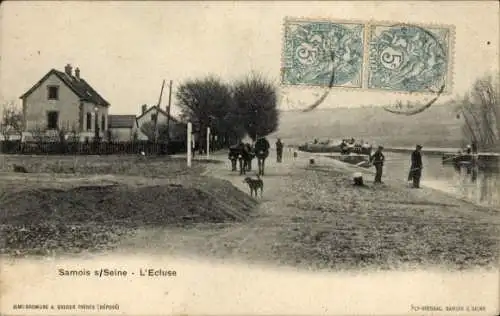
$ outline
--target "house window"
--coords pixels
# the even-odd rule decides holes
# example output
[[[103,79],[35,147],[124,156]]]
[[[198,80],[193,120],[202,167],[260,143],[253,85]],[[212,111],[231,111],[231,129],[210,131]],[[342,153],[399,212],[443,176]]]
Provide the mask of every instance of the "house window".
[[[48,100],[58,100],[58,95],[59,87],[57,86],[49,86],[48,89]]]
[[[103,130],[107,129],[105,127],[106,118],[105,120],[105,115],[103,114],[101,118],[101,130],[105,131]]]
[[[59,128],[58,127],[58,117],[59,113],[56,111],[50,111],[48,112],[47,113],[47,128],[51,130]]]
[[[154,121],[157,119],[157,114],[152,114],[151,116],[151,120]]]
[[[86,126],[87,131],[91,130],[92,128],[92,115],[89,111],[86,115]]]

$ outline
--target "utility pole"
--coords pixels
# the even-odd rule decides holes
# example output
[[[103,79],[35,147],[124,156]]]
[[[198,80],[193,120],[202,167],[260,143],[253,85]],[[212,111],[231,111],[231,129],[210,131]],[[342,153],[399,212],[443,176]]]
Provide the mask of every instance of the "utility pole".
[[[165,80],[163,80],[159,98],[156,110],[156,113],[154,123],[154,133],[155,133],[154,138],[154,142],[156,145],[158,138],[158,130],[157,126],[159,110],[161,105],[162,97],[165,84]]]
[[[211,135],[210,134],[211,132],[210,127],[207,127],[206,148],[206,156],[208,160],[210,156],[210,139]]]
[[[170,125],[171,101],[172,89],[172,85],[173,81],[171,80],[170,79],[169,86],[169,96],[167,110],[167,120],[166,125],[167,133],[166,137],[167,155],[168,153],[168,149],[170,141]]]
[[[192,147],[191,142],[192,144],[192,123],[190,122],[188,122],[187,127],[187,167],[191,167],[192,155],[192,151],[191,153]]]

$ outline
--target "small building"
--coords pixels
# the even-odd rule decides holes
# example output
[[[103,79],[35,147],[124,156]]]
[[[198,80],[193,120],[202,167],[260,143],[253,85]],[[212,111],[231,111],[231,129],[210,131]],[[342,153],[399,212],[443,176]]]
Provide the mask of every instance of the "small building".
[[[109,115],[108,120],[108,131],[106,137],[107,140],[113,141],[126,142],[131,141],[138,138],[138,129],[136,117],[135,115]]]
[[[155,119],[156,123],[159,127],[166,124],[168,116],[167,112],[155,105],[148,108],[148,105],[142,105],[141,114],[136,118],[139,135],[139,139],[143,140],[147,140],[152,138],[151,128],[149,127],[154,126]],[[171,137],[174,136],[172,133],[174,126],[180,123],[177,119],[170,115],[170,125]]]
[[[27,91],[21,96],[23,113],[24,127],[25,131],[31,134],[40,132],[49,135],[57,133],[63,130],[69,134],[77,135],[80,140],[92,138],[98,134],[101,138],[106,135],[108,123],[108,113],[110,105],[82,76],[79,68],[75,69],[74,74],[71,64],[66,64],[64,71],[52,69],[47,73]]]

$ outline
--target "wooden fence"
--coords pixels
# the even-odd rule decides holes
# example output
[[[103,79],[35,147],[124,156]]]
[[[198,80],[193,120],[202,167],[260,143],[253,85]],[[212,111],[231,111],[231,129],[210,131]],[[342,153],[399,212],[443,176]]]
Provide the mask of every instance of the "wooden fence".
[[[41,154],[55,154],[59,155],[63,154],[74,155],[101,155],[124,154],[136,154],[143,152],[148,155],[155,154],[174,154],[186,151],[186,143],[179,141],[171,141],[168,145],[165,143],[155,143],[147,141],[121,142],[109,142],[105,141],[99,142],[35,142],[31,141],[25,142],[16,141],[0,141],[0,152],[6,154],[28,154],[32,155]]]

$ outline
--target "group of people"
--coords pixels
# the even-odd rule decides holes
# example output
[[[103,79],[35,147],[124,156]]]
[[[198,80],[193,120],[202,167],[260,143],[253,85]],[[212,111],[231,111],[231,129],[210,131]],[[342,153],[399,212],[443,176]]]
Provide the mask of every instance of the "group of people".
[[[237,165],[239,162],[239,169],[240,175],[244,175],[247,172],[252,170],[252,160],[257,157],[258,161],[258,175],[264,175],[265,161],[269,154],[270,146],[269,142],[265,137],[261,137],[256,140],[254,145],[247,143],[240,142],[239,144],[230,147],[229,156],[229,160],[231,161],[232,171],[237,171]],[[417,144],[415,149],[411,155],[411,165],[407,180],[412,182],[413,188],[419,188],[423,168],[422,155],[421,151],[423,146]],[[383,152],[383,146],[378,146],[377,150],[370,156],[369,163],[374,166],[376,171],[375,176],[374,183],[378,184],[382,183],[383,168],[385,161],[385,156]],[[276,158],[278,163],[282,163],[284,145],[279,137],[276,142]]]
[[[411,163],[410,170],[408,176],[408,181],[412,183],[413,188],[420,188],[420,181],[422,174],[423,167],[422,156],[421,152],[422,146],[420,145],[416,145],[416,149],[412,152],[411,157]],[[373,155],[370,156],[370,162],[375,168],[376,172],[375,176],[374,183],[382,183],[383,165],[384,167],[385,157],[383,153],[383,146],[379,146]]]
[[[247,174],[245,173],[252,170],[252,162],[254,158],[257,158],[258,164],[258,175],[264,175],[265,163],[266,158],[269,156],[270,144],[268,140],[264,137],[258,137],[253,146],[250,144],[241,142],[238,144],[230,147],[228,159],[231,161],[231,171],[237,171],[239,163],[239,169],[240,175]],[[275,145],[276,145],[277,162],[281,164],[283,155],[283,142],[278,138]]]
[[[355,139],[351,137],[350,141],[349,139],[343,139],[340,145],[340,150],[342,154],[349,154],[353,152],[363,154],[370,154],[372,149],[371,144],[370,146],[367,142],[361,141],[360,143],[356,143]]]

